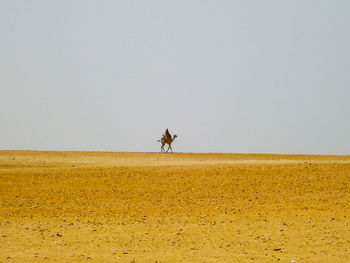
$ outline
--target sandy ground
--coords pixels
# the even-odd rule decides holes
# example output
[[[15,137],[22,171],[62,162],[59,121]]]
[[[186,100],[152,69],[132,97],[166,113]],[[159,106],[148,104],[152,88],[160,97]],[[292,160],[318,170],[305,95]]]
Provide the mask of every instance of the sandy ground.
[[[235,154],[191,154],[59,152],[0,151],[0,262],[277,262],[350,262],[350,156],[241,155]]]

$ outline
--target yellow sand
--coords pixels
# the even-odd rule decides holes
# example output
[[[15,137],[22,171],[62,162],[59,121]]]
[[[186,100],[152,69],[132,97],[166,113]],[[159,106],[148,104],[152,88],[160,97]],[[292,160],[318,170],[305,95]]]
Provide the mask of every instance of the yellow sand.
[[[138,153],[53,152],[0,151],[0,262],[277,262],[350,262],[350,156],[243,155],[229,154],[174,154]]]

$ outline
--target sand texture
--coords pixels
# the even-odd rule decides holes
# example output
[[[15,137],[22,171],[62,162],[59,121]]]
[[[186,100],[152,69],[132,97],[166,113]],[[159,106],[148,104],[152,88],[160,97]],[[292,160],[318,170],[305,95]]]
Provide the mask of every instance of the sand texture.
[[[278,262],[350,262],[350,156],[241,155],[237,154],[185,154],[65,152],[0,151],[0,262]]]

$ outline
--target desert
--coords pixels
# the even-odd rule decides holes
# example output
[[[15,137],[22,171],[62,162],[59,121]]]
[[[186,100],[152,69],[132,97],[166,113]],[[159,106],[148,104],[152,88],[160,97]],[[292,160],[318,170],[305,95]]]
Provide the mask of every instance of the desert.
[[[151,153],[0,151],[0,262],[350,262],[350,156],[282,155],[256,154],[211,154],[177,153],[171,154]]]

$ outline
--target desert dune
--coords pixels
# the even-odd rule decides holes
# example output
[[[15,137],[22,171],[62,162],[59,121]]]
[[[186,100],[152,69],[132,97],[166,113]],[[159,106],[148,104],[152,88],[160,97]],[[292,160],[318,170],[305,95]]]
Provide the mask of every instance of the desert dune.
[[[0,151],[0,262],[277,262],[350,262],[350,156],[267,155],[261,154],[190,154],[73,152]]]

